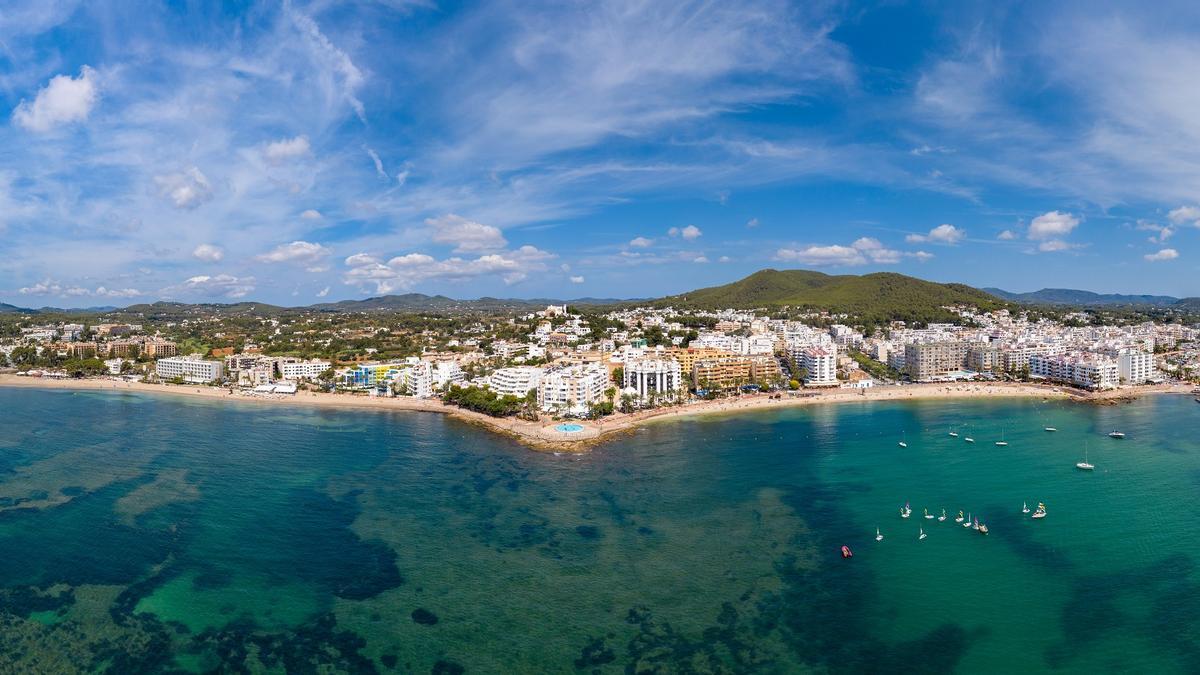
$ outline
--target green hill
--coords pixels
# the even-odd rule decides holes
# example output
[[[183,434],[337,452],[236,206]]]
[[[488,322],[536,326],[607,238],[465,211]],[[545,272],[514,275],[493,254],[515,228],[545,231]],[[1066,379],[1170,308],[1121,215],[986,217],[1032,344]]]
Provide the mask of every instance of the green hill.
[[[963,284],[941,284],[894,273],[877,273],[862,275],[832,275],[806,270],[782,270],[766,269],[729,284],[697,290],[659,300],[656,305],[703,309],[736,308],[744,309],[782,307],[847,313],[871,320],[917,320],[926,321],[946,319],[952,315],[940,308],[949,305],[972,305],[986,310],[1004,305],[1003,301],[987,293]]]

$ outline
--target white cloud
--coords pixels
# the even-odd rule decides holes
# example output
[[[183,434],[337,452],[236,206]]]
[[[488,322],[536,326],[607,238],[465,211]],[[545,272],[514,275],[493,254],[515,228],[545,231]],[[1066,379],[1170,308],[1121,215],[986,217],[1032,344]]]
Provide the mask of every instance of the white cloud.
[[[653,244],[653,240],[649,238],[639,236],[629,241],[628,246],[635,248],[645,248],[649,247]]]
[[[32,103],[22,100],[13,111],[12,117],[15,123],[30,131],[42,133],[66,124],[86,121],[99,96],[94,70],[86,65],[81,68],[80,75],[76,79],[66,75],[56,75],[45,87],[39,91]]]
[[[776,251],[775,259],[785,261],[797,262],[815,266],[861,266],[869,263],[890,264],[899,262],[905,254],[899,251],[886,248],[879,240],[868,237],[861,237],[849,246],[836,245],[824,246],[812,246],[802,249],[781,248]]]
[[[433,228],[433,241],[442,244],[455,244],[454,253],[468,253],[492,251],[504,248],[508,243],[498,228],[469,220],[455,214],[447,214],[439,217],[426,219],[425,224]]]
[[[1143,256],[1145,260],[1153,262],[1178,259],[1179,255],[1175,249],[1170,248],[1164,248],[1155,253]]]
[[[294,24],[308,40],[312,55],[340,77],[341,81],[341,94],[362,122],[366,122],[365,109],[361,101],[357,96],[357,91],[365,82],[365,77],[346,53],[337,47],[327,38],[313,19],[296,11],[288,11]]]
[[[193,166],[182,172],[157,176],[153,180],[158,184],[160,193],[164,197],[168,198],[176,208],[185,209],[193,209],[212,198],[213,194],[210,183],[205,175],[197,167]]]
[[[322,218],[322,214],[318,211],[314,209],[310,209],[303,211],[299,216],[303,219],[310,220],[318,220]]]
[[[727,263],[731,261],[731,258],[728,256],[721,256],[717,259],[719,263]]]
[[[702,255],[694,258],[692,260],[693,263],[703,264],[709,262],[709,260],[706,256]]]
[[[672,237],[681,237],[686,240],[691,241],[697,239],[702,235],[702,231],[694,225],[688,225],[682,228],[672,227],[668,230],[668,235]]]
[[[570,279],[571,283],[578,284],[584,283],[585,279],[583,276],[571,276]]]
[[[932,254],[924,251],[919,250],[911,253],[907,253],[904,255],[915,258],[919,262],[924,263],[936,256]]]
[[[373,161],[376,172],[378,176],[384,179],[388,179],[389,177],[385,169],[380,155],[373,149],[364,145],[364,149]]]
[[[1149,231],[1157,233],[1148,238],[1150,243],[1161,244],[1174,235],[1175,231],[1171,226],[1163,226],[1149,221],[1139,220],[1137,224],[1136,229],[1140,231]]]
[[[46,295],[57,294],[62,291],[62,286],[57,282],[46,279],[31,286],[19,288],[18,292],[23,295]]]
[[[287,244],[280,245],[266,253],[255,256],[255,260],[266,263],[295,262],[310,263],[316,263],[330,254],[329,250],[320,244],[303,241],[294,241]]]
[[[1200,227],[1200,207],[1194,206],[1181,206],[1168,212],[1168,217],[1172,223],[1179,225],[1184,224]]]
[[[349,267],[357,267],[382,264],[382,260],[375,256],[364,253],[359,253],[349,256],[344,260],[344,264]]]
[[[329,286],[326,286],[320,291],[315,296],[319,298],[323,298],[327,296],[331,290]]]
[[[1058,252],[1070,250],[1077,248],[1079,246],[1063,240],[1054,239],[1041,242],[1038,246],[1038,250],[1042,252]]]
[[[530,272],[546,271],[547,262],[557,256],[531,246],[523,246],[515,250],[486,254],[474,259],[453,257],[441,261],[422,253],[411,253],[393,258],[383,263],[369,256],[352,256],[347,259],[348,270],[342,279],[347,284],[382,294],[409,289],[423,282],[435,280],[457,281],[487,276],[498,276],[507,284],[517,283],[527,278]]]
[[[910,243],[927,242],[941,243],[951,245],[957,244],[965,237],[966,232],[950,224],[942,224],[930,230],[928,234],[924,235],[918,234],[911,234],[906,237],[906,241]]]
[[[179,290],[193,292],[208,296],[224,296],[230,298],[239,298],[244,297],[255,289],[255,279],[251,277],[238,277],[226,274],[221,274],[216,276],[202,275],[194,276],[184,281]]]
[[[192,256],[204,262],[220,262],[224,257],[224,250],[217,246],[205,243],[197,246],[192,252]]]
[[[1056,211],[1048,212],[1034,218],[1029,227],[1027,235],[1029,239],[1037,240],[1058,239],[1071,233],[1081,222],[1079,218],[1069,213]]]
[[[312,151],[307,136],[300,135],[289,139],[282,139],[268,143],[263,149],[263,156],[269,163],[278,165],[282,163],[309,155]]]
[[[1018,235],[1011,230],[1006,229],[997,236],[998,240],[1009,241],[1017,239]]]
[[[748,228],[755,228],[759,226],[759,219],[755,217],[748,220],[745,226]]]

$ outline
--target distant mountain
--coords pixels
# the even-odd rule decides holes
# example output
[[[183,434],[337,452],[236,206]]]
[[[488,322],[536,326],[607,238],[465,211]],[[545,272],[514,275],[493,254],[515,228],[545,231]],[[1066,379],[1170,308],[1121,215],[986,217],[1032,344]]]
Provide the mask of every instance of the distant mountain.
[[[0,313],[32,313],[35,311],[33,310],[22,308],[6,303],[0,303]]]
[[[1171,305],[1171,309],[1187,312],[1200,312],[1200,297],[1191,297],[1182,299]]]
[[[1135,305],[1161,307],[1171,306],[1180,301],[1177,297],[1166,296],[1144,295],[1102,294],[1082,290],[1045,288],[1038,291],[1023,293],[1013,293],[996,288],[983,288],[984,291],[1003,299],[1023,304],[1042,304],[1067,305],[1081,307],[1090,307],[1124,305]]]
[[[878,273],[862,275],[829,275],[814,271],[765,269],[731,284],[701,289],[664,298],[654,302],[660,306],[707,308],[747,308],[787,306],[848,313],[877,319],[926,320],[950,318],[942,306],[961,304],[987,308],[1001,306],[1002,302],[992,295],[963,284],[941,284],[894,273]]]

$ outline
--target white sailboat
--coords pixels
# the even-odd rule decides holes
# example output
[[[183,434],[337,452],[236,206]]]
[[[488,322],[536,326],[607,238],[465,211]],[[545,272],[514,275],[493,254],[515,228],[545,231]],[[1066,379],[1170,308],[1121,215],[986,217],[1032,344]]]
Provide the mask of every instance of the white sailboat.
[[[1041,519],[1046,517],[1046,510],[1044,504],[1039,502],[1037,508],[1031,517],[1034,519]]]
[[[975,442],[973,438],[969,435],[969,429],[967,433],[968,435],[963,436],[963,440],[968,443],[973,443]]]
[[[970,513],[967,518],[963,523],[963,527],[965,528],[969,528],[972,526]]]
[[[906,448],[908,447],[907,442],[906,442],[904,433],[902,430],[902,439],[898,442],[899,447]]]
[[[1125,434],[1117,430],[1114,430],[1107,435],[1111,438],[1118,439],[1125,439]]]
[[[951,427],[948,432],[948,436],[953,437],[957,437],[959,436],[958,432],[954,431],[953,427]]]
[[[994,445],[1002,447],[1008,446],[1008,444],[1006,440],[1004,440],[1005,437],[1003,429],[1002,432],[1002,438],[1000,441],[996,441]]]
[[[1045,426],[1043,431],[1050,432],[1057,432],[1057,428],[1052,426]]]
[[[956,523],[962,523],[964,520],[964,516],[962,511],[960,510],[955,520]]]
[[[941,515],[936,519],[940,522],[944,522],[947,518],[947,515],[945,510],[943,507]]]
[[[877,526],[877,531],[875,539],[877,542],[882,541],[884,537],[883,536],[880,531],[878,527]]]
[[[919,528],[919,540],[924,540],[927,536],[925,532],[924,534],[923,528]]]
[[[900,513],[901,517],[906,519],[910,517],[912,512],[911,508],[907,502],[906,505],[900,509]]]
[[[932,519],[935,517],[929,513],[927,508],[925,508],[924,511],[924,518],[927,519]]]
[[[1022,511],[1023,514],[1027,514],[1030,513],[1030,509],[1028,507],[1026,502],[1023,502]]]
[[[1087,453],[1087,447],[1085,443],[1085,457],[1083,461],[1076,463],[1076,467],[1082,470],[1091,471],[1095,469],[1094,465],[1088,462]]]

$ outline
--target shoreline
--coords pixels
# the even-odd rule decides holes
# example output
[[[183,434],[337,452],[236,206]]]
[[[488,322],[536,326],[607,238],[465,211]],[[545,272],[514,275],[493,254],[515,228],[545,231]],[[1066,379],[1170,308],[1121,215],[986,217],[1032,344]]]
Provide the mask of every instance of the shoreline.
[[[936,383],[857,389],[831,389],[794,397],[784,394],[783,398],[773,399],[767,394],[747,395],[734,399],[722,399],[615,415],[595,421],[583,420],[567,422],[582,426],[583,430],[571,433],[558,431],[555,427],[562,422],[544,421],[531,422],[514,418],[498,418],[444,404],[438,399],[391,398],[299,391],[293,395],[257,395],[234,390],[197,385],[152,384],[105,378],[77,379],[52,379],[8,374],[0,374],[0,387],[127,392],[190,396],[206,399],[253,403],[440,413],[508,436],[534,450],[554,452],[583,452],[601,442],[650,422],[705,414],[734,414],[745,411],[840,403],[914,400],[1004,398],[1036,398],[1066,400],[1096,404],[1111,404],[1160,393],[1189,393],[1191,385],[1159,385],[1092,393],[1046,384],[1012,383]]]

